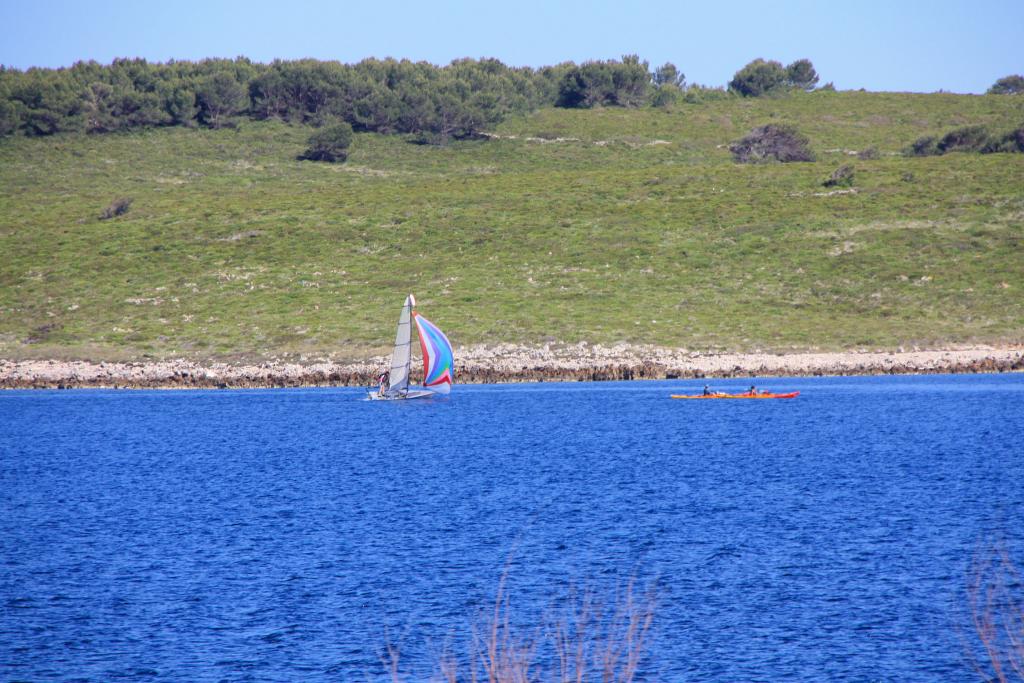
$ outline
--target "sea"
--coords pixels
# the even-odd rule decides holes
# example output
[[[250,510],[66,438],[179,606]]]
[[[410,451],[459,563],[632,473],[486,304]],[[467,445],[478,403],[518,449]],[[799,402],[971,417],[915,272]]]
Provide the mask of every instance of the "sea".
[[[795,400],[672,401],[672,393],[700,393],[701,380],[455,386],[449,399],[372,403],[356,388],[159,391],[92,390],[0,392],[0,681],[427,681],[485,671],[487,648],[526,660],[534,680],[559,680],[564,654],[579,653],[590,680],[599,680],[612,652],[619,680],[660,681],[983,681],[990,666],[974,622],[987,618],[998,625],[1024,590],[1009,570],[1024,569],[1024,374],[720,380],[711,389],[801,391]]]

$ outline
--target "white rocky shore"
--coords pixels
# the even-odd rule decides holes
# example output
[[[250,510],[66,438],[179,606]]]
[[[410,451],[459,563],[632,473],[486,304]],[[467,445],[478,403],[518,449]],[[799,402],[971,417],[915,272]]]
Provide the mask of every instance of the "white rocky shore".
[[[777,354],[769,353],[702,353],[663,347],[620,344],[607,346],[582,343],[573,345],[518,346],[509,344],[465,347],[455,349],[457,381],[464,383],[535,381],[598,381],[605,380],[722,377],[957,373],[1024,371],[1024,346],[997,347],[973,346],[932,350],[861,351]],[[0,360],[0,388],[66,388],[89,387],[130,388],[198,388],[324,386],[368,386],[387,363],[386,356],[351,362],[320,360],[242,364],[177,360],[108,363],[104,362],[40,360]]]

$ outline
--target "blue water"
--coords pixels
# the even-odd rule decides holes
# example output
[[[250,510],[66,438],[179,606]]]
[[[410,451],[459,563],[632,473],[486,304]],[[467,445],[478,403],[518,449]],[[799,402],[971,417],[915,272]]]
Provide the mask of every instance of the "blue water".
[[[758,386],[804,392],[793,401],[671,401],[669,393],[700,390],[701,382],[685,381],[456,387],[450,401],[366,403],[355,389],[236,391],[45,391],[0,393],[0,680],[197,681],[376,680],[384,676],[381,654],[389,643],[401,649],[400,668],[414,681],[429,677],[442,650],[462,652],[473,626],[490,610],[503,574],[517,623],[542,625],[574,586],[607,597],[630,582],[656,592],[657,602],[642,678],[665,681],[812,680],[975,680],[965,649],[965,594],[977,552],[996,541],[1024,560],[1024,375],[764,380]],[[750,381],[720,381],[714,388],[739,389]]]

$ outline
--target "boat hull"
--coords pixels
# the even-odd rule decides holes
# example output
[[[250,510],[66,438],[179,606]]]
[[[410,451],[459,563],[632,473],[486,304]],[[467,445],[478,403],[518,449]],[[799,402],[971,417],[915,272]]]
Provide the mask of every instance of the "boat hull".
[[[800,391],[784,393],[779,394],[773,393],[764,393],[751,395],[747,393],[739,394],[720,394],[698,395],[671,395],[671,399],[699,399],[703,400],[710,399],[791,399],[797,397]]]
[[[435,392],[424,390],[412,390],[404,393],[392,395],[381,395],[378,391],[370,390],[368,393],[368,400],[379,401],[412,400],[412,399],[431,398],[439,395]]]

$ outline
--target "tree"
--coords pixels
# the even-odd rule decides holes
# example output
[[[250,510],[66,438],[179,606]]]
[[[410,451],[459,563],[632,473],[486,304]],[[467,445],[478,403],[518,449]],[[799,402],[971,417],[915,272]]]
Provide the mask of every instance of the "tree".
[[[196,91],[196,98],[199,108],[199,117],[202,122],[214,128],[220,128],[230,117],[243,111],[249,102],[245,90],[232,74],[225,71],[221,71],[205,78],[201,81]]]
[[[614,85],[611,70],[606,62],[594,61],[582,64],[579,70],[580,77],[583,87],[583,98],[582,107],[592,107],[611,103],[614,91]]]
[[[368,84],[353,103],[352,116],[352,123],[359,130],[383,133],[392,133],[396,131],[396,126],[402,112],[402,103],[394,92],[385,86],[377,84]]]
[[[585,104],[587,97],[587,85],[582,72],[577,66],[562,74],[558,87],[558,92],[555,106],[567,108],[576,108],[586,106]]]
[[[82,97],[86,131],[92,133],[99,133],[106,132],[116,129],[117,122],[112,112],[113,106],[113,89],[110,85],[100,82],[94,82],[85,89]]]
[[[813,90],[819,79],[811,61],[807,59],[801,59],[789,64],[786,68],[786,80],[790,86],[796,88],[807,91]]]
[[[649,66],[646,61],[641,61],[637,54],[623,55],[621,64],[610,63],[613,83],[613,102],[621,106],[634,107],[645,103],[650,82]]]
[[[315,133],[309,139],[309,146],[300,159],[331,162],[343,162],[347,159],[348,153],[353,137],[353,129],[348,123],[340,122],[326,126]]]
[[[472,137],[510,115],[553,104],[572,107],[639,106],[649,102],[665,105],[680,98],[683,75],[670,63],[656,70],[659,86],[653,88],[649,65],[636,55],[624,55],[620,61],[566,63],[534,70],[529,67],[511,68],[496,59],[458,59],[443,67],[408,60],[368,59],[353,65],[313,60],[277,61],[269,65],[255,64],[244,58],[151,64],[143,59],[117,59],[108,65],[83,60],[66,69],[30,69],[25,73],[0,66],[0,136],[19,131],[31,136],[82,130],[96,133],[163,125],[193,125],[196,121],[215,128],[226,126],[232,117],[245,113],[254,118],[275,118],[319,127],[335,121],[346,121],[360,131],[420,135],[429,140]]]
[[[191,84],[181,80],[175,80],[162,85],[159,91],[163,108],[174,125],[193,126],[197,114],[196,95]]]
[[[16,132],[20,126],[21,122],[21,105],[19,102],[8,100],[0,92],[0,136],[10,135]]]
[[[769,61],[759,58],[749,63],[735,74],[729,85],[728,89],[746,97],[759,97],[778,88],[787,82],[787,72],[778,61]]]
[[[670,85],[681,89],[685,83],[685,76],[673,63],[667,62],[663,65],[655,69],[652,79],[655,85],[659,87]]]
[[[988,94],[1024,94],[1024,76],[1018,75],[1009,75],[996,81],[994,85],[988,90]]]
[[[625,55],[621,62],[611,61],[591,61],[578,66],[574,65],[562,73],[555,106],[571,108],[587,108],[597,106],[617,105],[622,106],[638,106],[646,100],[650,79],[647,62],[641,62],[637,55]]]

